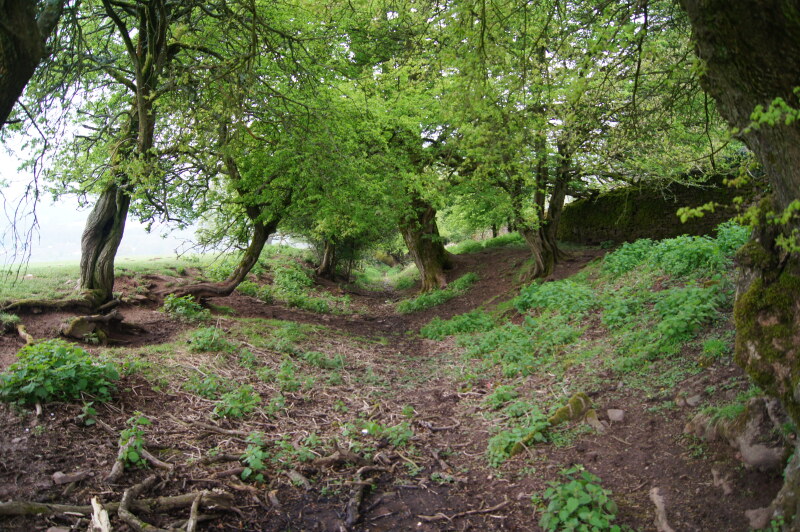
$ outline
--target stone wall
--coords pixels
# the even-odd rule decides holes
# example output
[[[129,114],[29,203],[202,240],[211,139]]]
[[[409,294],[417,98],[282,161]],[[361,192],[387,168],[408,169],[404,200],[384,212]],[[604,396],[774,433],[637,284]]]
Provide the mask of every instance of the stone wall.
[[[558,240],[594,245],[607,241],[618,243],[644,238],[660,239],[678,236],[684,234],[697,235],[709,234],[720,223],[729,219],[736,213],[731,204],[735,196],[753,197],[752,188],[745,191],[726,186],[718,178],[716,186],[701,188],[675,184],[666,189],[659,190],[631,187],[620,188],[591,198],[574,201],[565,207],[558,233]],[[712,212],[706,212],[703,217],[690,219],[683,224],[675,212],[682,207],[697,207],[712,201],[725,205]]]

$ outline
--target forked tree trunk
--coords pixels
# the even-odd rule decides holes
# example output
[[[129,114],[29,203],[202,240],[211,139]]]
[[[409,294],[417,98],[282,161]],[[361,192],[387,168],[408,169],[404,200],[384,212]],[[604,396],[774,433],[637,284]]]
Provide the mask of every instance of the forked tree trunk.
[[[796,217],[783,227],[768,223],[766,214],[770,211],[780,213],[800,197],[800,128],[797,122],[788,124],[782,116],[774,124],[746,130],[757,105],[767,108],[779,96],[790,108],[800,108],[800,13],[796,0],[680,0],[690,19],[696,51],[704,65],[701,83],[714,98],[723,117],[733,126],[743,131],[742,138],[758,158],[770,180],[774,197],[760,205],[760,221],[750,241],[736,254],[740,268],[734,312],[736,324],[736,360],[765,391],[779,399],[796,426],[800,426],[800,373],[797,361],[800,357],[800,258],[798,252],[776,246],[778,236],[788,237],[796,246],[800,245],[794,231],[800,227]],[[796,447],[792,459],[784,472],[784,485],[771,506],[772,517],[783,516],[786,530],[800,530],[800,447]]]
[[[405,217],[400,227],[401,233],[412,257],[419,271],[421,279],[421,291],[425,292],[446,287],[447,283],[445,271],[451,267],[450,254],[445,249],[440,236],[436,222],[436,211],[431,205],[418,198],[412,201],[412,213]]]
[[[111,300],[114,286],[114,259],[122,238],[127,215],[130,204],[130,197],[125,190],[116,185],[110,185],[99,197],[87,220],[81,242],[81,252],[79,288],[93,307],[99,306]]]
[[[57,24],[63,8],[63,0],[51,0],[46,2],[37,19],[36,2],[28,0],[6,0],[0,3],[0,129],[4,125],[16,102],[34,73],[35,69],[47,54],[45,42]]]
[[[325,239],[323,247],[323,251],[321,260],[316,272],[320,277],[331,280],[334,280],[335,275],[336,257],[336,244],[331,240]]]

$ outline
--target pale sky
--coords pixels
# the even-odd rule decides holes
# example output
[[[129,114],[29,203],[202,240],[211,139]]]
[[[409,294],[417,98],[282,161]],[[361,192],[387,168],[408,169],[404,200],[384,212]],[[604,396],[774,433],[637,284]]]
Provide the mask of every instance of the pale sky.
[[[56,261],[79,260],[81,236],[90,208],[80,210],[76,197],[66,196],[53,203],[51,197],[45,194],[37,206],[36,211],[39,227],[33,232],[30,263]],[[16,157],[9,154],[3,145],[0,149],[0,182],[10,183],[0,189],[5,199],[0,198],[0,260],[0,264],[9,263],[10,254],[13,250],[13,236],[11,232],[11,221],[20,196],[32,179],[31,174],[18,171],[19,163]],[[118,257],[153,256],[174,256],[176,250],[192,235],[192,231],[174,232],[164,239],[160,236],[169,230],[164,226],[155,226],[150,234],[145,231],[144,225],[129,217],[125,227],[123,239],[118,253]],[[18,231],[29,231],[33,217],[28,214],[17,223]],[[30,214],[30,205],[24,211]]]

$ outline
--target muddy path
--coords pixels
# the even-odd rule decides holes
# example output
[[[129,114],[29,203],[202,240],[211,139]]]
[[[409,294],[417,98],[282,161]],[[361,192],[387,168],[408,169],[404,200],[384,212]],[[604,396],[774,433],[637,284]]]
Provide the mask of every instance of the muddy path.
[[[80,404],[47,404],[41,413],[0,404],[0,501],[10,500],[85,505],[96,495],[104,503],[120,502],[125,490],[155,476],[139,498],[192,495],[206,490],[231,497],[217,507],[200,505],[198,530],[479,530],[539,530],[537,505],[532,504],[563,468],[579,463],[601,478],[620,508],[618,523],[640,530],[655,530],[652,491],[656,488],[665,500],[669,522],[675,530],[749,530],[744,511],[767,505],[781,484],[779,475],[746,470],[723,444],[699,445],[682,434],[691,407],[660,409],[666,397],[648,397],[619,381],[591,394],[599,412],[612,408],[624,411],[624,420],[611,423],[602,433],[577,425],[563,442],[534,445],[498,467],[490,467],[486,458],[487,443],[500,422],[485,402],[501,381],[473,374],[465,386],[465,376],[473,370],[453,340],[435,341],[421,338],[417,331],[435,316],[447,318],[481,307],[491,308],[517,294],[519,269],[526,257],[524,250],[500,249],[459,256],[450,279],[475,271],[480,279],[472,289],[444,305],[406,316],[395,313],[395,303],[406,294],[324,287],[351,295],[354,312],[344,315],[322,315],[263,303],[240,294],[209,302],[226,311],[215,313],[213,323],[231,347],[218,351],[196,351],[187,347],[192,330],[199,325],[171,321],[145,300],[122,309],[126,322],[141,326],[146,332],[124,338],[124,344],[110,351],[125,370],[112,402],[94,405],[96,422],[87,427]],[[113,483],[106,480],[119,451],[119,437],[136,411],[151,422],[142,428],[144,447],[159,460],[143,468],[130,467]],[[88,517],[74,513],[0,518],[2,530],[87,529]],[[735,365],[713,366],[678,385],[689,394],[722,383],[745,382]],[[571,375],[532,375],[520,384],[529,395],[561,400]],[[158,527],[185,526],[191,504],[165,510],[153,507],[134,511],[139,518]],[[246,386],[258,399],[258,405],[240,417],[218,415],[221,398]],[[38,338],[55,337],[63,315],[22,315],[29,331]],[[591,250],[578,252],[556,270],[554,278],[566,278],[603,253]],[[0,366],[8,366],[21,340],[5,335],[0,344]],[[130,528],[112,513],[115,531]],[[246,396],[226,402],[244,408]],[[66,483],[59,473],[79,475]],[[106,349],[88,346],[98,356]],[[244,481],[245,467],[255,470]]]

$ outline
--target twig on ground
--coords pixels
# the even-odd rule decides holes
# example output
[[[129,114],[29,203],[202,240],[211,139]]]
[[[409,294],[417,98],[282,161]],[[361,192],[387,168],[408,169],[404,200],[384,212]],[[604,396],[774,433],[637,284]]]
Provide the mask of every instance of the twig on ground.
[[[344,526],[345,529],[350,529],[360,518],[359,508],[362,501],[367,486],[372,484],[364,482],[364,474],[375,472],[387,472],[388,468],[377,466],[364,466],[359,469],[356,474],[356,480],[357,484],[348,502],[346,509],[346,516]]]
[[[186,532],[195,532],[198,522],[199,508],[200,502],[202,499],[202,493],[198,493],[198,494],[192,504],[190,511],[190,515],[189,519],[186,524]]]
[[[503,508],[509,504],[508,500],[496,505],[489,508],[475,510],[471,510],[454,514],[452,516],[448,516],[442,513],[441,512],[431,516],[425,515],[420,515],[418,516],[422,521],[429,522],[444,520],[451,521],[458,518],[470,515],[489,513],[496,511]]]

